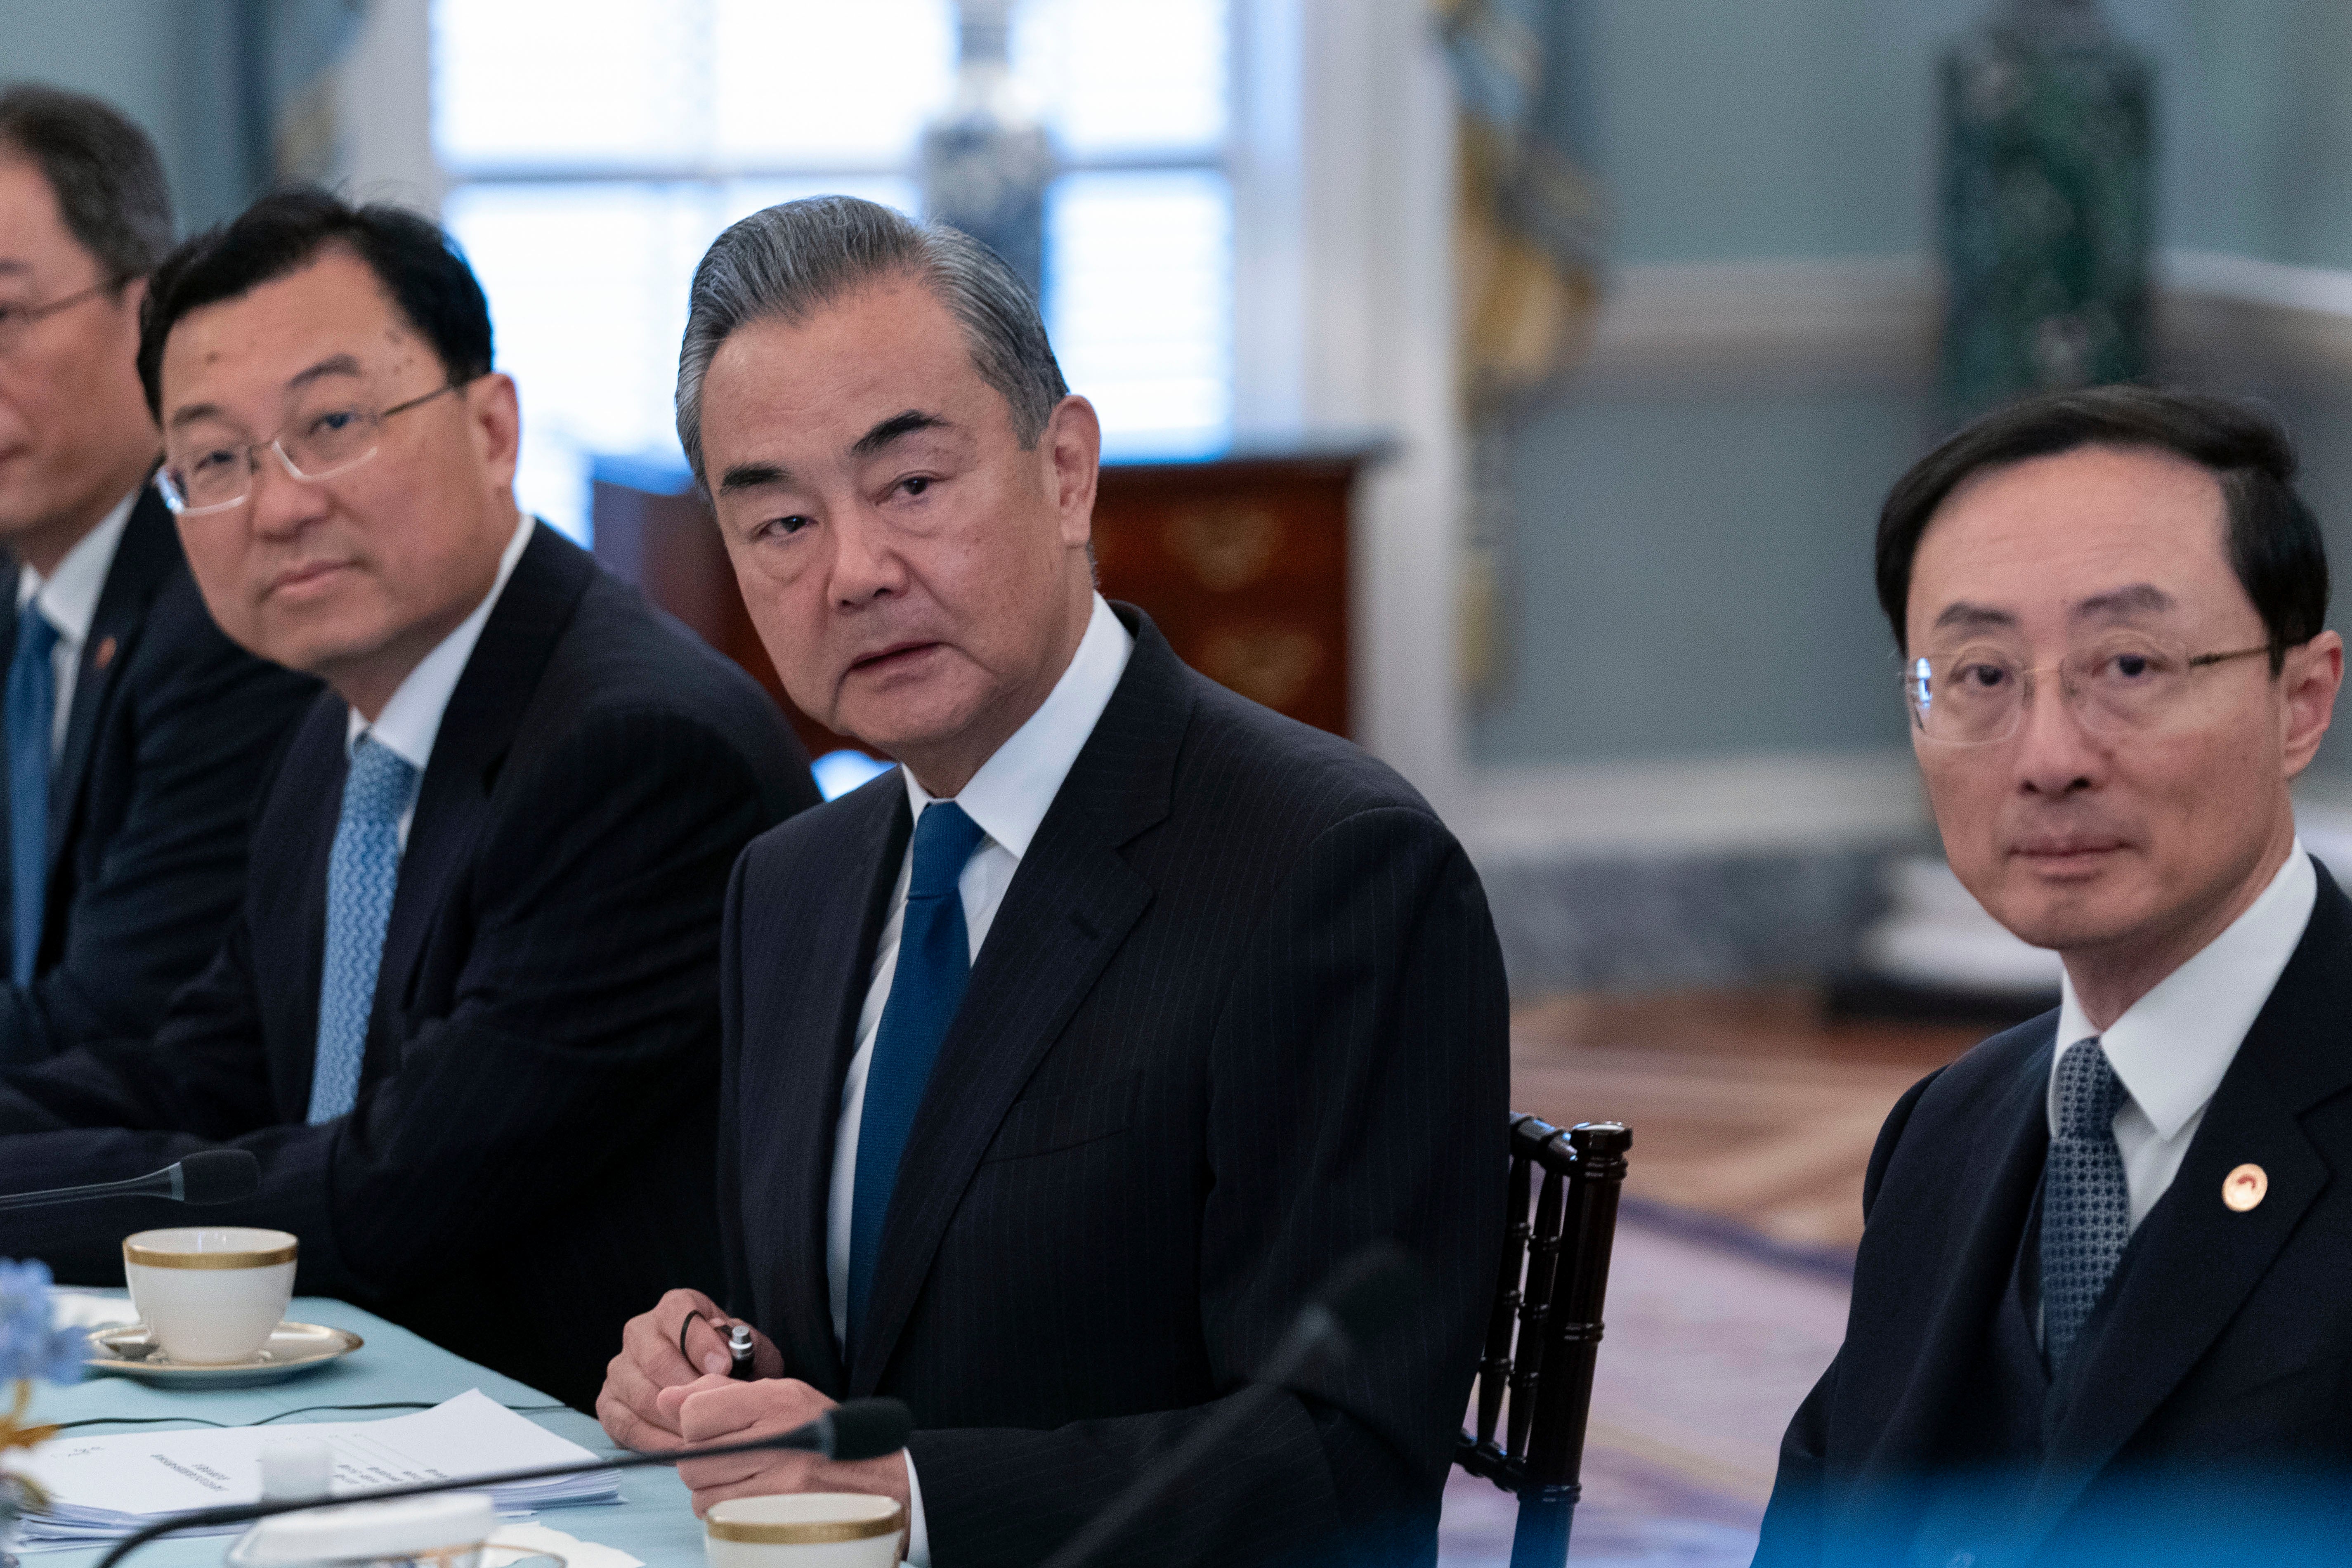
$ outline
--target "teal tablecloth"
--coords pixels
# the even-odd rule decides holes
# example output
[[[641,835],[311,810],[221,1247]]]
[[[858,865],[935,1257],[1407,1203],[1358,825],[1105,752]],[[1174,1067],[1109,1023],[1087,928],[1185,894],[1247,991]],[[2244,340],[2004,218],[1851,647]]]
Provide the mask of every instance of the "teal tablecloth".
[[[461,1358],[369,1312],[328,1298],[296,1298],[287,1315],[292,1320],[346,1328],[363,1337],[364,1347],[339,1363],[277,1385],[210,1392],[166,1391],[115,1376],[92,1377],[72,1386],[39,1386],[33,1413],[42,1422],[68,1422],[104,1416],[179,1416],[239,1426],[298,1407],[410,1401],[430,1405],[476,1388],[597,1455],[617,1452],[593,1418],[565,1408],[535,1389]],[[656,1568],[693,1568],[705,1561],[701,1530],[674,1470],[656,1467],[620,1472],[622,1504],[545,1510],[537,1521],[583,1540],[620,1548]],[[215,1568],[232,1537],[160,1540],[134,1555],[124,1568]],[[25,1568],[89,1568],[102,1551],[27,1552]],[[405,1411],[319,1410],[275,1424],[362,1420],[404,1415]],[[83,1428],[91,1433],[158,1427]]]

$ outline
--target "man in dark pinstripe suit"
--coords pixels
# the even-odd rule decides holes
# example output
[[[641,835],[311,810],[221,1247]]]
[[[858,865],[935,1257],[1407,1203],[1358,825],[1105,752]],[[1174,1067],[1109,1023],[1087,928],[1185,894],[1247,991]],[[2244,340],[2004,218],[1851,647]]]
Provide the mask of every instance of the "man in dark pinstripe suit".
[[[909,1505],[909,1559],[922,1566],[1034,1563],[1233,1397],[1334,1267],[1375,1238],[1411,1248],[1429,1279],[1410,1327],[1349,1366],[1324,1366],[1298,1381],[1112,1552],[1126,1562],[1426,1561],[1499,1242],[1507,1056],[1506,983],[1481,888],[1460,847],[1412,788],[1352,745],[1258,709],[1184,668],[1144,615],[1095,593],[1087,542],[1100,434],[1090,405],[1066,393],[1034,306],[999,258],[968,239],[844,197],[761,212],[723,235],[698,269],[681,368],[679,417],[760,631],[796,701],[904,766],[756,841],[736,868],[724,931],[721,1199],[733,1310],[755,1331],[757,1381],[730,1381],[712,1299],[677,1289],[631,1325],[598,1408],[615,1438],[647,1449],[787,1428],[841,1398],[887,1393],[909,1403],[919,1428],[905,1455],[850,1465],[795,1456],[688,1463],[698,1510],[726,1497],[799,1490],[881,1491]]]
[[[326,680],[272,776],[243,781],[258,799],[247,887],[218,954],[175,998],[153,1037],[84,1045],[0,1081],[0,1193],[139,1175],[211,1143],[251,1151],[261,1169],[256,1195],[205,1213],[205,1223],[281,1227],[299,1238],[299,1289],[357,1300],[435,1340],[577,1405],[593,1399],[613,1335],[654,1289],[722,1273],[709,1152],[718,1073],[717,952],[724,879],[743,846],[816,793],[781,713],[747,677],[514,503],[517,394],[491,367],[491,323],[476,280],[436,227],[414,214],[289,191],[185,247],[155,273],[140,363],[166,437],[163,477],[207,608],[240,645]],[[144,1197],[7,1214],[0,1254],[44,1258],[78,1283],[120,1280],[124,1233],[185,1222],[181,1205]]]

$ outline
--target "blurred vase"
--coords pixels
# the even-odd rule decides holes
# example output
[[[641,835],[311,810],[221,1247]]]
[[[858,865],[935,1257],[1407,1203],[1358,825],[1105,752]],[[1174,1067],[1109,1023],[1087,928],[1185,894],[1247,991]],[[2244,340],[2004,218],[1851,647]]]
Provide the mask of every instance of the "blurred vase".
[[[1942,121],[1941,247],[1948,289],[1941,373],[1943,415],[1954,424],[2026,393],[2135,379],[2151,369],[2149,270],[2153,232],[2153,70],[2147,59],[2112,33],[2096,0],[1998,0],[1986,18],[1948,49],[1939,64]]]
[[[960,0],[960,66],[950,105],[923,130],[920,146],[920,179],[926,216],[950,225],[990,246],[1024,279],[1034,295],[1042,297],[1045,244],[1045,199],[1058,163],[1042,120],[1023,100],[1009,68],[1009,38],[1013,0]]]

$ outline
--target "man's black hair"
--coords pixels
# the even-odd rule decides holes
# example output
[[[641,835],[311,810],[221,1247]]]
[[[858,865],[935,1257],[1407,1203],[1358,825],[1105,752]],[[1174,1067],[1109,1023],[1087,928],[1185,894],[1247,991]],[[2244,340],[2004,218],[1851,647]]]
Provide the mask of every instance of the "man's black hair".
[[[353,206],[321,189],[304,187],[267,195],[229,223],[189,240],[155,269],[142,310],[138,366],[151,412],[162,418],[160,369],[168,333],[180,319],[204,307],[244,295],[257,286],[300,269],[330,246],[346,247],[369,268],[405,322],[432,346],[450,381],[462,384],[490,371],[493,338],[487,303],[478,283],[455,242],[429,218],[388,204]]]
[[[25,158],[39,170],[53,193],[66,228],[103,270],[103,283],[116,290],[152,271],[172,247],[174,227],[170,195],[156,148],[144,132],[113,107],[98,99],[27,82],[0,89],[0,154]]]
[[[2279,671],[2286,650],[2307,641],[2324,629],[2329,590],[2325,542],[2317,520],[2293,484],[2299,460],[2285,430],[2267,411],[2242,400],[2137,384],[2038,395],[1994,411],[1953,436],[1896,480],[1882,510],[1876,542],[1876,586],[1898,647],[1906,651],[1906,616],[1913,567],[1920,540],[1952,491],[1973,474],[2028,459],[2094,447],[2164,451],[2200,465],[2216,475],[2224,501],[2226,550],[2233,571],[2263,622],[2273,673]]]

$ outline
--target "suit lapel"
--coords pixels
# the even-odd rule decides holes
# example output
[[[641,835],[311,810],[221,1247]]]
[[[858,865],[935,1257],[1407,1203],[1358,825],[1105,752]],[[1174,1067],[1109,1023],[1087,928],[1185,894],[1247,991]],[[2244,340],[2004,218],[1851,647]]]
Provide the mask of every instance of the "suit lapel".
[[[323,694],[289,750],[275,793],[306,792],[313,806],[297,838],[292,834],[267,847],[272,862],[284,856],[290,869],[271,880],[278,894],[262,911],[268,924],[248,919],[248,929],[257,946],[287,933],[298,937],[276,952],[252,954],[265,1020],[264,1039],[272,1042],[269,1070],[281,1117],[297,1123],[306,1119],[316,1063],[316,1041],[323,968],[329,866],[348,763],[345,742],[349,709],[332,691]],[[289,984],[270,984],[286,954],[295,955]],[[256,907],[249,890],[247,910]]]
[[[372,1012],[366,1070],[372,1073],[394,1068],[404,1016],[431,931],[491,815],[491,794],[499,771],[550,657],[595,571],[589,556],[542,525],[539,525],[489,615],[446,708],[423,778],[385,931]]]
[[[2330,1166],[2300,1127],[2301,1113],[2352,1086],[2352,1058],[2344,1050],[2345,975],[2352,973],[2352,908],[2324,868],[2318,868],[2319,895],[2307,930],[2217,1090],[2172,1186],[2144,1224],[2116,1300],[2104,1304],[2078,1396],[2053,1436],[2045,1468],[2027,1511],[2031,1540],[2039,1541],[2189,1373],[2257,1286],[2331,1177]],[[2268,1194],[2257,1208],[2240,1215],[2221,1204],[2221,1186],[2229,1170],[2252,1160],[2268,1173]]]
[[[64,740],[52,777],[47,850],[47,864],[54,868],[79,813],[82,789],[94,751],[100,718],[120,671],[125,667],[152,601],[183,558],[169,512],[152,488],[144,488],[126,521],[82,646]]]
[[[744,1088],[740,1103],[758,1109],[760,1125],[744,1136],[745,1191],[776,1205],[763,1219],[773,1229],[773,1265],[762,1283],[763,1324],[778,1335],[789,1373],[832,1394],[840,1394],[847,1379],[833,1328],[827,1257],[831,1180],[844,1084],[875,952],[911,827],[904,782],[894,768],[835,805],[833,815],[845,820],[818,842],[823,859],[793,870],[800,888],[769,889],[772,897],[810,896],[794,952],[739,952],[746,975],[746,1018],[760,1021],[761,1047],[743,1056],[762,1079]],[[828,1048],[802,1049],[803,1038]]]
[[[1004,896],[937,1060],[910,1133],[884,1232],[867,1321],[857,1332],[849,1388],[855,1397],[877,1389],[947,1226],[1003,1115],[1150,900],[1152,888],[1119,856],[1119,847],[1168,815],[1177,753],[1191,707],[1190,676],[1147,619],[1122,606],[1137,642],[1118,688],[1055,799]]]
[[[1890,1369],[1896,1395],[1864,1468],[1892,1481],[1907,1479],[1916,1467],[1916,1455],[1936,1450],[1954,1408],[1973,1396],[1969,1390],[1990,1323],[2011,1283],[2022,1226],[2031,1212],[2047,1153],[2046,1085],[2055,1032],[2054,1019],[2037,1047],[1984,1113],[1990,1159],[1977,1180],[1954,1182],[1954,1191],[1970,1194],[1973,1213],[1948,1231],[1964,1237],[1940,1292],[1903,1342],[1903,1363]],[[1897,1231],[1880,1245],[1904,1248],[1923,1245],[1917,1233]],[[1871,1496],[1881,1489],[1864,1483],[1853,1489],[1857,1497]]]

